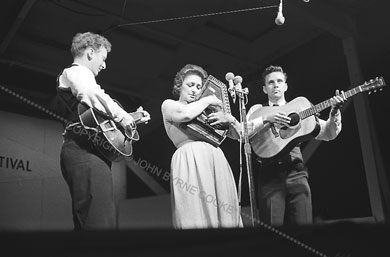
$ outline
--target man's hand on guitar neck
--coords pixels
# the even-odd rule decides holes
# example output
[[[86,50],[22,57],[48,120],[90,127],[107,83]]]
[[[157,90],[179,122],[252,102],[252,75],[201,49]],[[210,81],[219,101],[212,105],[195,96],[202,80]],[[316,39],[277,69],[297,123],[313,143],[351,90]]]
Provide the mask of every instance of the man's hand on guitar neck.
[[[339,90],[336,90],[335,95],[335,96],[330,99],[331,107],[331,113],[330,111],[331,116],[335,116],[342,107],[344,102],[346,98],[344,94],[344,91],[339,92]]]
[[[136,128],[136,126],[134,118],[129,114],[128,114],[119,122],[122,127],[127,131],[125,132],[131,135],[133,130],[137,129]]]
[[[143,108],[141,105],[137,110],[137,111],[133,113],[129,113],[120,121],[120,125],[125,129],[125,133],[128,137],[133,138],[138,138],[138,136],[135,136],[136,131],[137,127],[136,123],[143,123],[147,124],[150,119],[150,115],[147,111],[143,110]]]
[[[137,112],[141,112],[143,116],[140,120],[139,123],[143,123],[147,124],[148,122],[151,118],[150,114],[146,111],[144,110],[142,106],[140,106],[139,108],[138,106]]]

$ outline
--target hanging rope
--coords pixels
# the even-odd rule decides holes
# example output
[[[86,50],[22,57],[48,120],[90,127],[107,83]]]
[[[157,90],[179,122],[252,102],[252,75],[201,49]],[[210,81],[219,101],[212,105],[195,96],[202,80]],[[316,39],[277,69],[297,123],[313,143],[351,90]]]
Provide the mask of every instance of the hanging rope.
[[[121,24],[115,26],[106,30],[102,33],[106,33],[117,28],[127,26],[143,25],[148,24],[165,22],[189,19],[199,18],[211,16],[215,16],[219,15],[236,13],[245,12],[255,11],[264,9],[277,8],[278,8],[278,5],[274,5],[270,6],[265,6],[249,8],[226,11],[217,12],[202,14],[195,15],[185,16],[170,18],[161,19],[148,21],[136,22]]]

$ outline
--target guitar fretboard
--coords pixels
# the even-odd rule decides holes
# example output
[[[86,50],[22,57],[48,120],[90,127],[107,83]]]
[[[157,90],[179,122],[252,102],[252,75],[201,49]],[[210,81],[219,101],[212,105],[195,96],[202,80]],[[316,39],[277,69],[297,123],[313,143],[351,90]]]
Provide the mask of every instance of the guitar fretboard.
[[[299,115],[301,119],[304,119],[322,111],[330,107],[331,107],[331,98],[328,99],[315,105],[300,112]],[[361,91],[360,86],[358,86],[344,93],[344,98],[345,100],[350,97],[358,93],[362,92],[362,89]]]
[[[380,77],[373,80],[368,83],[367,82],[363,84],[349,90],[343,93],[342,96],[345,100],[361,92],[375,90],[379,88],[381,89],[385,85],[384,78]],[[299,113],[300,119],[302,120],[322,111],[323,110],[328,108],[331,107],[331,98],[328,99],[315,105],[300,112]]]

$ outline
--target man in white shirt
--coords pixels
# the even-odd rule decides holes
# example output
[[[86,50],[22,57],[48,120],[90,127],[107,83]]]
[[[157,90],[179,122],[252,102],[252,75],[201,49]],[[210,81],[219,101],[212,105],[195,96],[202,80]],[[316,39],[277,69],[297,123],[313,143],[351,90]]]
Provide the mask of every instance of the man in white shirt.
[[[114,200],[111,170],[111,161],[95,148],[96,143],[84,128],[79,120],[77,107],[80,102],[110,116],[116,122],[128,130],[134,128],[134,118],[128,113],[102,89],[95,79],[99,72],[106,68],[106,58],[111,49],[111,44],[105,37],[89,32],[76,34],[73,39],[71,49],[73,57],[73,62],[71,66],[64,69],[57,79],[57,95],[62,105],[61,113],[69,122],[65,125],[64,140],[60,157],[62,174],[69,187],[72,200],[72,211],[75,230],[116,229],[116,209]],[[150,118],[149,112],[139,109],[143,114],[142,122],[147,122]]]
[[[259,209],[260,219],[268,224],[278,226],[285,224],[290,224],[299,225],[312,223],[312,207],[310,187],[308,181],[308,172],[303,159],[299,144],[296,144],[290,151],[279,156],[271,161],[259,158],[256,159],[262,164],[258,174],[257,191],[257,200]],[[262,151],[264,151],[261,145],[265,142],[258,134],[267,125],[272,132],[270,136],[279,137],[276,127],[288,126],[291,120],[287,113],[281,111],[269,112],[261,116],[251,119],[251,116],[258,110],[264,106],[281,106],[286,104],[285,93],[288,89],[287,80],[287,75],[280,66],[271,66],[265,69],[262,75],[263,83],[263,91],[268,97],[268,102],[263,105],[257,104],[250,108],[247,115],[248,119],[248,131],[252,148],[257,157],[264,156]],[[315,139],[327,141],[332,140],[337,137],[341,130],[341,115],[340,108],[344,101],[343,94],[337,90],[335,96],[330,99],[331,109],[329,117],[326,121],[315,117],[319,125],[319,129]]]

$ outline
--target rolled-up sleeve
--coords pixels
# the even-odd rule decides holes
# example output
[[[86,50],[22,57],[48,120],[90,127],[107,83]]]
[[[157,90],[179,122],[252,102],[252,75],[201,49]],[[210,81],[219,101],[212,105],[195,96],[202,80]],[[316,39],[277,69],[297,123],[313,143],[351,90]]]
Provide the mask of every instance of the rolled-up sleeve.
[[[73,94],[78,100],[87,104],[88,106],[93,107],[111,116],[115,121],[119,121],[129,114],[114,101],[96,82],[95,77],[91,71],[87,68],[82,66],[73,66],[64,70],[59,79],[59,88],[70,89]]]

